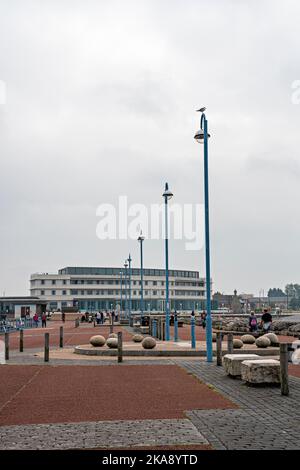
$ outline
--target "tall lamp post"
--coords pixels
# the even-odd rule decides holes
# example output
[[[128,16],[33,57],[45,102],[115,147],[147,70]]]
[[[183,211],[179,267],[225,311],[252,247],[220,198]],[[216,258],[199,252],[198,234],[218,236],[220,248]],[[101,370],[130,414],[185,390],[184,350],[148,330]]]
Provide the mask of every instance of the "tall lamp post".
[[[123,274],[121,269],[120,274],[120,320],[122,316],[123,306],[122,308],[123,298]]]
[[[131,296],[131,263],[132,259],[130,254],[129,252],[129,256],[127,260],[128,262],[128,272],[129,290],[129,318],[131,324],[131,311],[132,307]]]
[[[140,266],[141,290],[140,301],[141,321],[141,326],[143,322],[144,311],[144,307],[143,290],[143,242],[145,238],[142,234],[142,230],[138,239],[138,240],[140,244]]]
[[[162,196],[163,196],[165,204],[165,249],[166,267],[165,265],[166,271],[166,278],[165,301],[165,310],[166,332],[166,341],[170,341],[170,316],[169,293],[169,266],[168,243],[168,200],[172,199],[173,193],[169,189],[167,182],[165,185],[165,190]]]
[[[197,142],[204,144],[204,191],[205,213],[205,249],[206,271],[206,307],[207,312],[206,319],[206,336],[207,358],[207,362],[213,362],[212,337],[212,329],[211,306],[211,287],[210,264],[210,250],[209,227],[209,193],[208,170],[208,139],[210,136],[208,133],[208,122],[205,115],[206,108],[204,107],[196,111],[201,112],[200,126],[200,130],[196,132],[194,137]]]
[[[128,317],[128,302],[127,281],[127,272],[128,266],[127,259],[124,264],[125,273],[125,314],[126,320]]]

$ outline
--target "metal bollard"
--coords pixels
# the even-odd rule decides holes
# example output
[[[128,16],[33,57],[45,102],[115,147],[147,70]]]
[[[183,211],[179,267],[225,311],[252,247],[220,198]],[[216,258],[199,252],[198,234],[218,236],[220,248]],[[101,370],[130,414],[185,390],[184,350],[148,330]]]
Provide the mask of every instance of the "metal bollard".
[[[218,332],[216,335],[216,339],[217,357],[217,366],[222,366],[222,333]]]
[[[119,363],[123,362],[123,353],[122,336],[122,332],[118,332],[118,363]]]
[[[9,360],[9,334],[7,331],[5,334],[5,360]]]
[[[229,333],[227,337],[227,350],[228,354],[233,354],[233,334],[231,333]]]
[[[157,320],[153,319],[152,322],[152,335],[155,339],[157,336]]]
[[[174,341],[177,342],[178,340],[178,321],[177,314],[175,314],[174,317]]]
[[[280,368],[281,388],[281,395],[288,396],[289,394],[289,390],[288,369],[288,345],[287,343],[283,343],[281,344],[280,345]]]
[[[21,327],[20,331],[19,346],[19,351],[22,352],[23,352],[24,344],[24,331]]]
[[[63,336],[63,326],[60,327],[60,331],[59,346],[61,348],[63,348],[64,343]]]
[[[196,344],[195,331],[195,320],[194,316],[191,316],[191,348],[194,349],[196,348]]]
[[[49,333],[45,333],[45,337],[44,354],[44,362],[49,362]]]

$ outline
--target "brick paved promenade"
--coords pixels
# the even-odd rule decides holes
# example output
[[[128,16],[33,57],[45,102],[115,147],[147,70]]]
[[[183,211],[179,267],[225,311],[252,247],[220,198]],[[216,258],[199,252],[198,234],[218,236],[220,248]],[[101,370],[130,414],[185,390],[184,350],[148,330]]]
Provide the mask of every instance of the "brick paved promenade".
[[[45,330],[26,330],[25,335],[25,353],[17,353],[18,332],[11,335],[12,348],[10,360],[7,365],[0,366],[0,449],[34,449],[115,448],[222,449],[300,449],[300,366],[290,366],[290,397],[282,397],[278,388],[249,388],[240,381],[227,378],[223,369],[198,358],[125,358],[123,364],[117,364],[116,358],[87,358],[72,354],[72,345],[87,341],[92,334],[109,334],[109,327],[97,328],[86,325],[76,330],[72,324],[66,324],[65,329],[66,350],[64,355],[50,354],[50,363],[45,364],[40,353]],[[57,347],[59,323],[48,326],[53,347]],[[190,330],[186,327],[181,330],[183,340],[188,340]],[[132,331],[123,328],[124,336],[130,341]]]

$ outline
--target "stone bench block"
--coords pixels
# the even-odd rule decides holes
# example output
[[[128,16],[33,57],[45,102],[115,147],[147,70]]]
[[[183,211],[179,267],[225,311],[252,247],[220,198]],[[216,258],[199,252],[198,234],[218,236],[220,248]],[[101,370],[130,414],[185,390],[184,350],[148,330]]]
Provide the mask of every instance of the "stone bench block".
[[[256,360],[254,361],[250,360],[246,360],[242,362],[241,367],[241,372],[242,380],[252,384],[280,384],[280,361],[273,359],[264,359],[262,360]]]
[[[255,354],[226,354],[223,359],[223,365],[225,370],[227,374],[234,377],[239,376],[241,376],[241,365],[243,361],[248,360],[259,360],[260,358],[261,357]]]

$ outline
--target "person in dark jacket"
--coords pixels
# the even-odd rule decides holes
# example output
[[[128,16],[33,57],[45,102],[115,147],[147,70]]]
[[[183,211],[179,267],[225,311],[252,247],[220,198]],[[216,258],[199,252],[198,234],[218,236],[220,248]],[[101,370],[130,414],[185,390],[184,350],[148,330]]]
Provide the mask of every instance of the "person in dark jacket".
[[[261,325],[264,332],[267,333],[270,329],[272,322],[272,316],[270,312],[269,313],[267,309],[265,309],[261,319]]]

